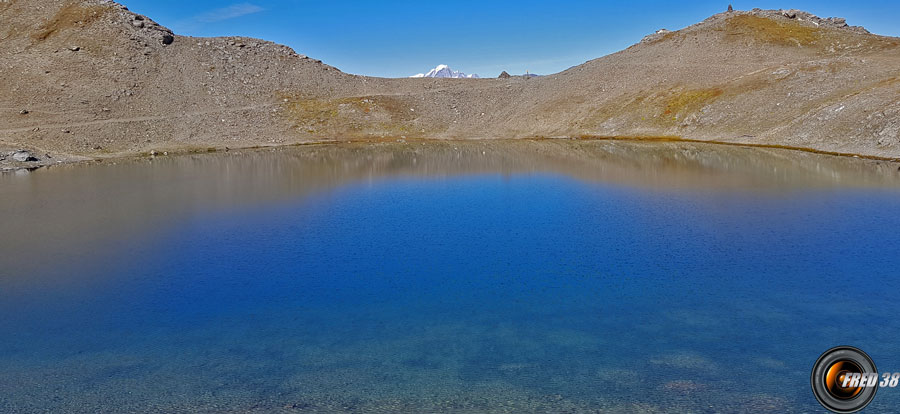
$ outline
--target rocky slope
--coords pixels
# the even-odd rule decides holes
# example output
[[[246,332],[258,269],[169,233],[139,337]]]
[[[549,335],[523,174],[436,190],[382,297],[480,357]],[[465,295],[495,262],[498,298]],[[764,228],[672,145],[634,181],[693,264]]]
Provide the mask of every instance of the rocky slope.
[[[873,35],[840,19],[821,19],[801,11],[740,11],[717,14],[696,25],[674,32],[662,31],[625,50],[553,75],[530,79],[386,79],[349,75],[281,45],[251,38],[196,38],[179,36],[114,2],[99,0],[0,0],[0,162],[10,163],[13,149],[28,149],[42,161],[169,151],[186,151],[338,140],[426,138],[623,137],[664,137],[802,147],[825,151],[900,158],[900,39]]]

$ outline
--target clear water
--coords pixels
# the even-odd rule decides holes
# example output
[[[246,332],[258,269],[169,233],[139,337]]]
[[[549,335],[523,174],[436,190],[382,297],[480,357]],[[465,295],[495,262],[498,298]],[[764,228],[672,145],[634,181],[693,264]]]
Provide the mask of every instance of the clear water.
[[[534,142],[365,145],[287,149],[64,167],[0,177],[0,339],[0,412],[295,412],[299,413],[688,412],[821,412],[809,389],[809,373],[817,356],[832,346],[848,344],[867,350],[881,370],[899,371],[900,173],[896,164],[781,151],[680,144]],[[883,389],[869,408],[880,413],[900,404],[900,389]]]

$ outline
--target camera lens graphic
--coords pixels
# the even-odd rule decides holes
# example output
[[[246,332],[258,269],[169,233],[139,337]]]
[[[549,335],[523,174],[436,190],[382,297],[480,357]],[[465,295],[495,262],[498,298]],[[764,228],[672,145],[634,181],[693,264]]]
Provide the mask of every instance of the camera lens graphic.
[[[812,390],[816,398],[823,407],[837,413],[853,413],[861,410],[867,406],[873,399],[877,390],[877,382],[871,386],[860,386],[856,384],[844,386],[845,380],[856,374],[864,375],[869,374],[878,374],[874,363],[868,355],[856,348],[845,346],[841,346],[829,350],[820,356],[813,368],[811,379]]]
[[[845,380],[855,373],[863,373],[861,368],[855,362],[848,360],[842,360],[834,363],[826,370],[825,384],[827,391],[834,397],[843,400],[851,399],[859,395],[863,388],[858,386],[854,387],[844,387],[843,385]]]

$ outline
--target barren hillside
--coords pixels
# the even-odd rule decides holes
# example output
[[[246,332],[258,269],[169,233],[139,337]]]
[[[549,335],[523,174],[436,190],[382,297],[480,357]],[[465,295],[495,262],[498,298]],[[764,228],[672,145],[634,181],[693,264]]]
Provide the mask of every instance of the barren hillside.
[[[250,38],[196,38],[179,36],[116,3],[99,0],[0,0],[0,158],[9,158],[11,149],[28,149],[42,161],[168,151],[203,150],[333,140],[429,138],[620,137],[666,137],[802,147],[825,151],[900,158],[900,39],[873,35],[840,19],[823,19],[798,11],[761,11],[721,13],[683,30],[654,34],[625,50],[552,75],[533,79],[386,79],[349,75],[281,45]]]

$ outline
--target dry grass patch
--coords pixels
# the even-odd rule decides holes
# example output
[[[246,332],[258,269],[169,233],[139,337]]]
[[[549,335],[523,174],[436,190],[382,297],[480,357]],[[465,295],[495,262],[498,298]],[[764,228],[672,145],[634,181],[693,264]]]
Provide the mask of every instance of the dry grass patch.
[[[103,17],[108,12],[112,10],[110,6],[95,5],[91,6],[86,6],[77,2],[67,2],[52,19],[40,27],[39,31],[32,36],[35,40],[42,41],[51,37],[61,31],[72,28],[79,28],[87,26]]]
[[[807,26],[793,20],[777,21],[773,19],[750,15],[739,15],[729,18],[726,22],[725,29],[727,37],[749,37],[757,41],[790,46],[804,46],[816,43],[822,36],[821,29]]]
[[[292,128],[302,133],[317,135],[335,135],[357,137],[366,137],[374,135],[402,135],[417,136],[422,135],[421,129],[414,126],[416,115],[409,104],[396,97],[388,96],[368,96],[331,99],[280,94],[278,98],[282,101],[283,115]]]
[[[888,87],[898,84],[900,84],[900,76],[896,76],[894,77],[885,79],[880,81],[875,84],[875,88],[879,88]]]
[[[398,122],[415,120],[414,113],[408,106],[396,98],[384,96],[370,96],[330,99],[299,97],[284,95],[278,96],[283,100],[284,106],[288,113],[302,119],[317,119],[322,121],[342,116],[346,114],[373,115],[379,114],[385,115]]]
[[[710,88],[706,89],[691,89],[678,91],[674,91],[665,101],[665,108],[663,112],[664,115],[677,115],[683,113],[692,113],[698,111],[710,102],[723,94],[723,90],[718,88]]]
[[[623,97],[613,102],[609,102],[596,109],[586,122],[589,127],[595,126],[613,118],[631,118],[633,122],[643,125],[652,125],[660,127],[667,127],[672,126],[691,115],[698,112],[724,94],[725,90],[721,88],[704,88],[694,89],[682,87],[676,87],[663,91],[647,91],[630,97]]]
[[[654,39],[645,43],[647,44],[655,44],[664,42],[676,39],[682,39],[686,36],[680,31],[670,31],[661,35],[657,35]]]

